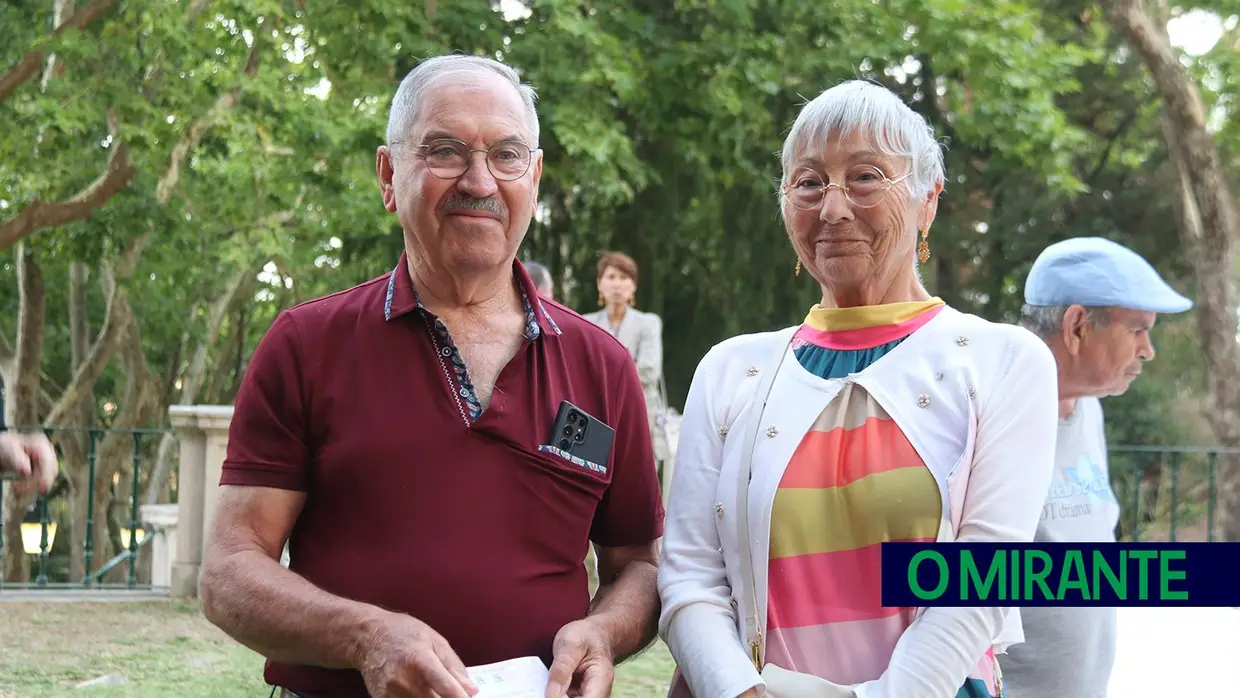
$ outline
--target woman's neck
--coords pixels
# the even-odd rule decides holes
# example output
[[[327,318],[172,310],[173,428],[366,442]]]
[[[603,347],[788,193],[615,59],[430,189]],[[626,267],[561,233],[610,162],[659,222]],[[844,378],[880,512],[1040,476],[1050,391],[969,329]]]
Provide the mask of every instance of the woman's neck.
[[[915,277],[908,277],[885,285],[870,283],[847,287],[822,285],[823,296],[820,305],[825,308],[844,308],[880,305],[903,302],[915,302],[931,300],[932,296]]]
[[[613,305],[609,304],[606,309],[607,316],[610,324],[614,326],[618,325],[624,317],[627,311],[627,306],[624,304]]]

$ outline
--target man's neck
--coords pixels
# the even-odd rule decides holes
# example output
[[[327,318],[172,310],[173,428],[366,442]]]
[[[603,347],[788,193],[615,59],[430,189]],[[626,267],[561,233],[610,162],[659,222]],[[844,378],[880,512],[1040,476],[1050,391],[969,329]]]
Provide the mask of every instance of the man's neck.
[[[421,304],[436,315],[481,314],[502,313],[519,304],[518,294],[514,280],[511,263],[488,273],[465,275],[452,274],[443,269],[435,268],[412,255],[408,255],[408,271]]]
[[[1071,367],[1071,357],[1068,356],[1061,343],[1057,342],[1052,342],[1048,344],[1057,366],[1057,378],[1059,402],[1059,419],[1065,419],[1071,415],[1079,399],[1091,396],[1075,379],[1075,374]]]

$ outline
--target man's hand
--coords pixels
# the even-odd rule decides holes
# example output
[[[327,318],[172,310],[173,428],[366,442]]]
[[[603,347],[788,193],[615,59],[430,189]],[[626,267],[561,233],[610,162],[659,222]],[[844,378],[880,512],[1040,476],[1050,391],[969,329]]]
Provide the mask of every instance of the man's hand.
[[[359,667],[369,694],[374,698],[469,698],[479,690],[470,680],[465,666],[444,638],[423,622],[406,615],[385,612],[371,628],[362,650]]]
[[[556,635],[553,645],[553,662],[550,668],[546,698],[562,698],[566,695],[583,698],[608,698],[611,694],[614,677],[614,655],[607,634],[589,618],[566,624]]]
[[[3,432],[0,436],[0,473],[15,473],[20,479],[17,487],[24,489],[30,486],[37,486],[41,493],[47,493],[51,488],[58,474],[58,463],[54,449],[49,439],[42,433],[22,434]]]

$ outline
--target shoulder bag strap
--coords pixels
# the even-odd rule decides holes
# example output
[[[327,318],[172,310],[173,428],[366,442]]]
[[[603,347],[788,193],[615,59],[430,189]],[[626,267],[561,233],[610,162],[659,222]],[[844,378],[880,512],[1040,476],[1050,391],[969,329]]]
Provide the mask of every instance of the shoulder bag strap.
[[[762,428],[764,412],[777,375],[788,352],[791,342],[790,337],[788,342],[782,345],[778,355],[762,373],[762,380],[755,392],[755,408],[752,414],[752,423],[746,431],[742,451],[742,459],[738,475],[737,502],[739,550],[742,562],[742,576],[747,577],[751,602],[746,622],[747,642],[751,650],[751,658],[757,670],[762,671],[763,639],[763,630],[760,626],[759,602],[757,597],[756,582],[757,571],[753,566],[748,513],[749,486],[751,481],[752,459],[758,433]]]

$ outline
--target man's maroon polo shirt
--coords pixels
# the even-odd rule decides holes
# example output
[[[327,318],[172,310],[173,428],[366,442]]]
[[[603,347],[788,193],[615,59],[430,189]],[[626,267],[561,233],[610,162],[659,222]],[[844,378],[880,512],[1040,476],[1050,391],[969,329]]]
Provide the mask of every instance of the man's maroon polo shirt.
[[[450,391],[454,389],[430,329],[436,320],[419,306],[403,257],[395,271],[352,289],[305,303],[280,314],[257,347],[238,394],[221,484],[261,486],[307,492],[307,500],[289,540],[291,569],[330,593],[412,615],[442,634],[468,666],[532,655],[549,662],[554,634],[566,623],[586,616],[589,600],[584,560],[590,540],[605,547],[646,544],[661,536],[663,515],[643,395],[634,363],[626,349],[605,332],[565,307],[540,298],[520,264],[514,271],[538,326],[537,339],[527,340],[498,378],[490,406],[470,426]],[[570,401],[617,430],[612,456],[604,474],[538,449],[546,443],[561,400]],[[345,697],[366,695],[359,673],[268,662],[266,681],[292,690]]]

